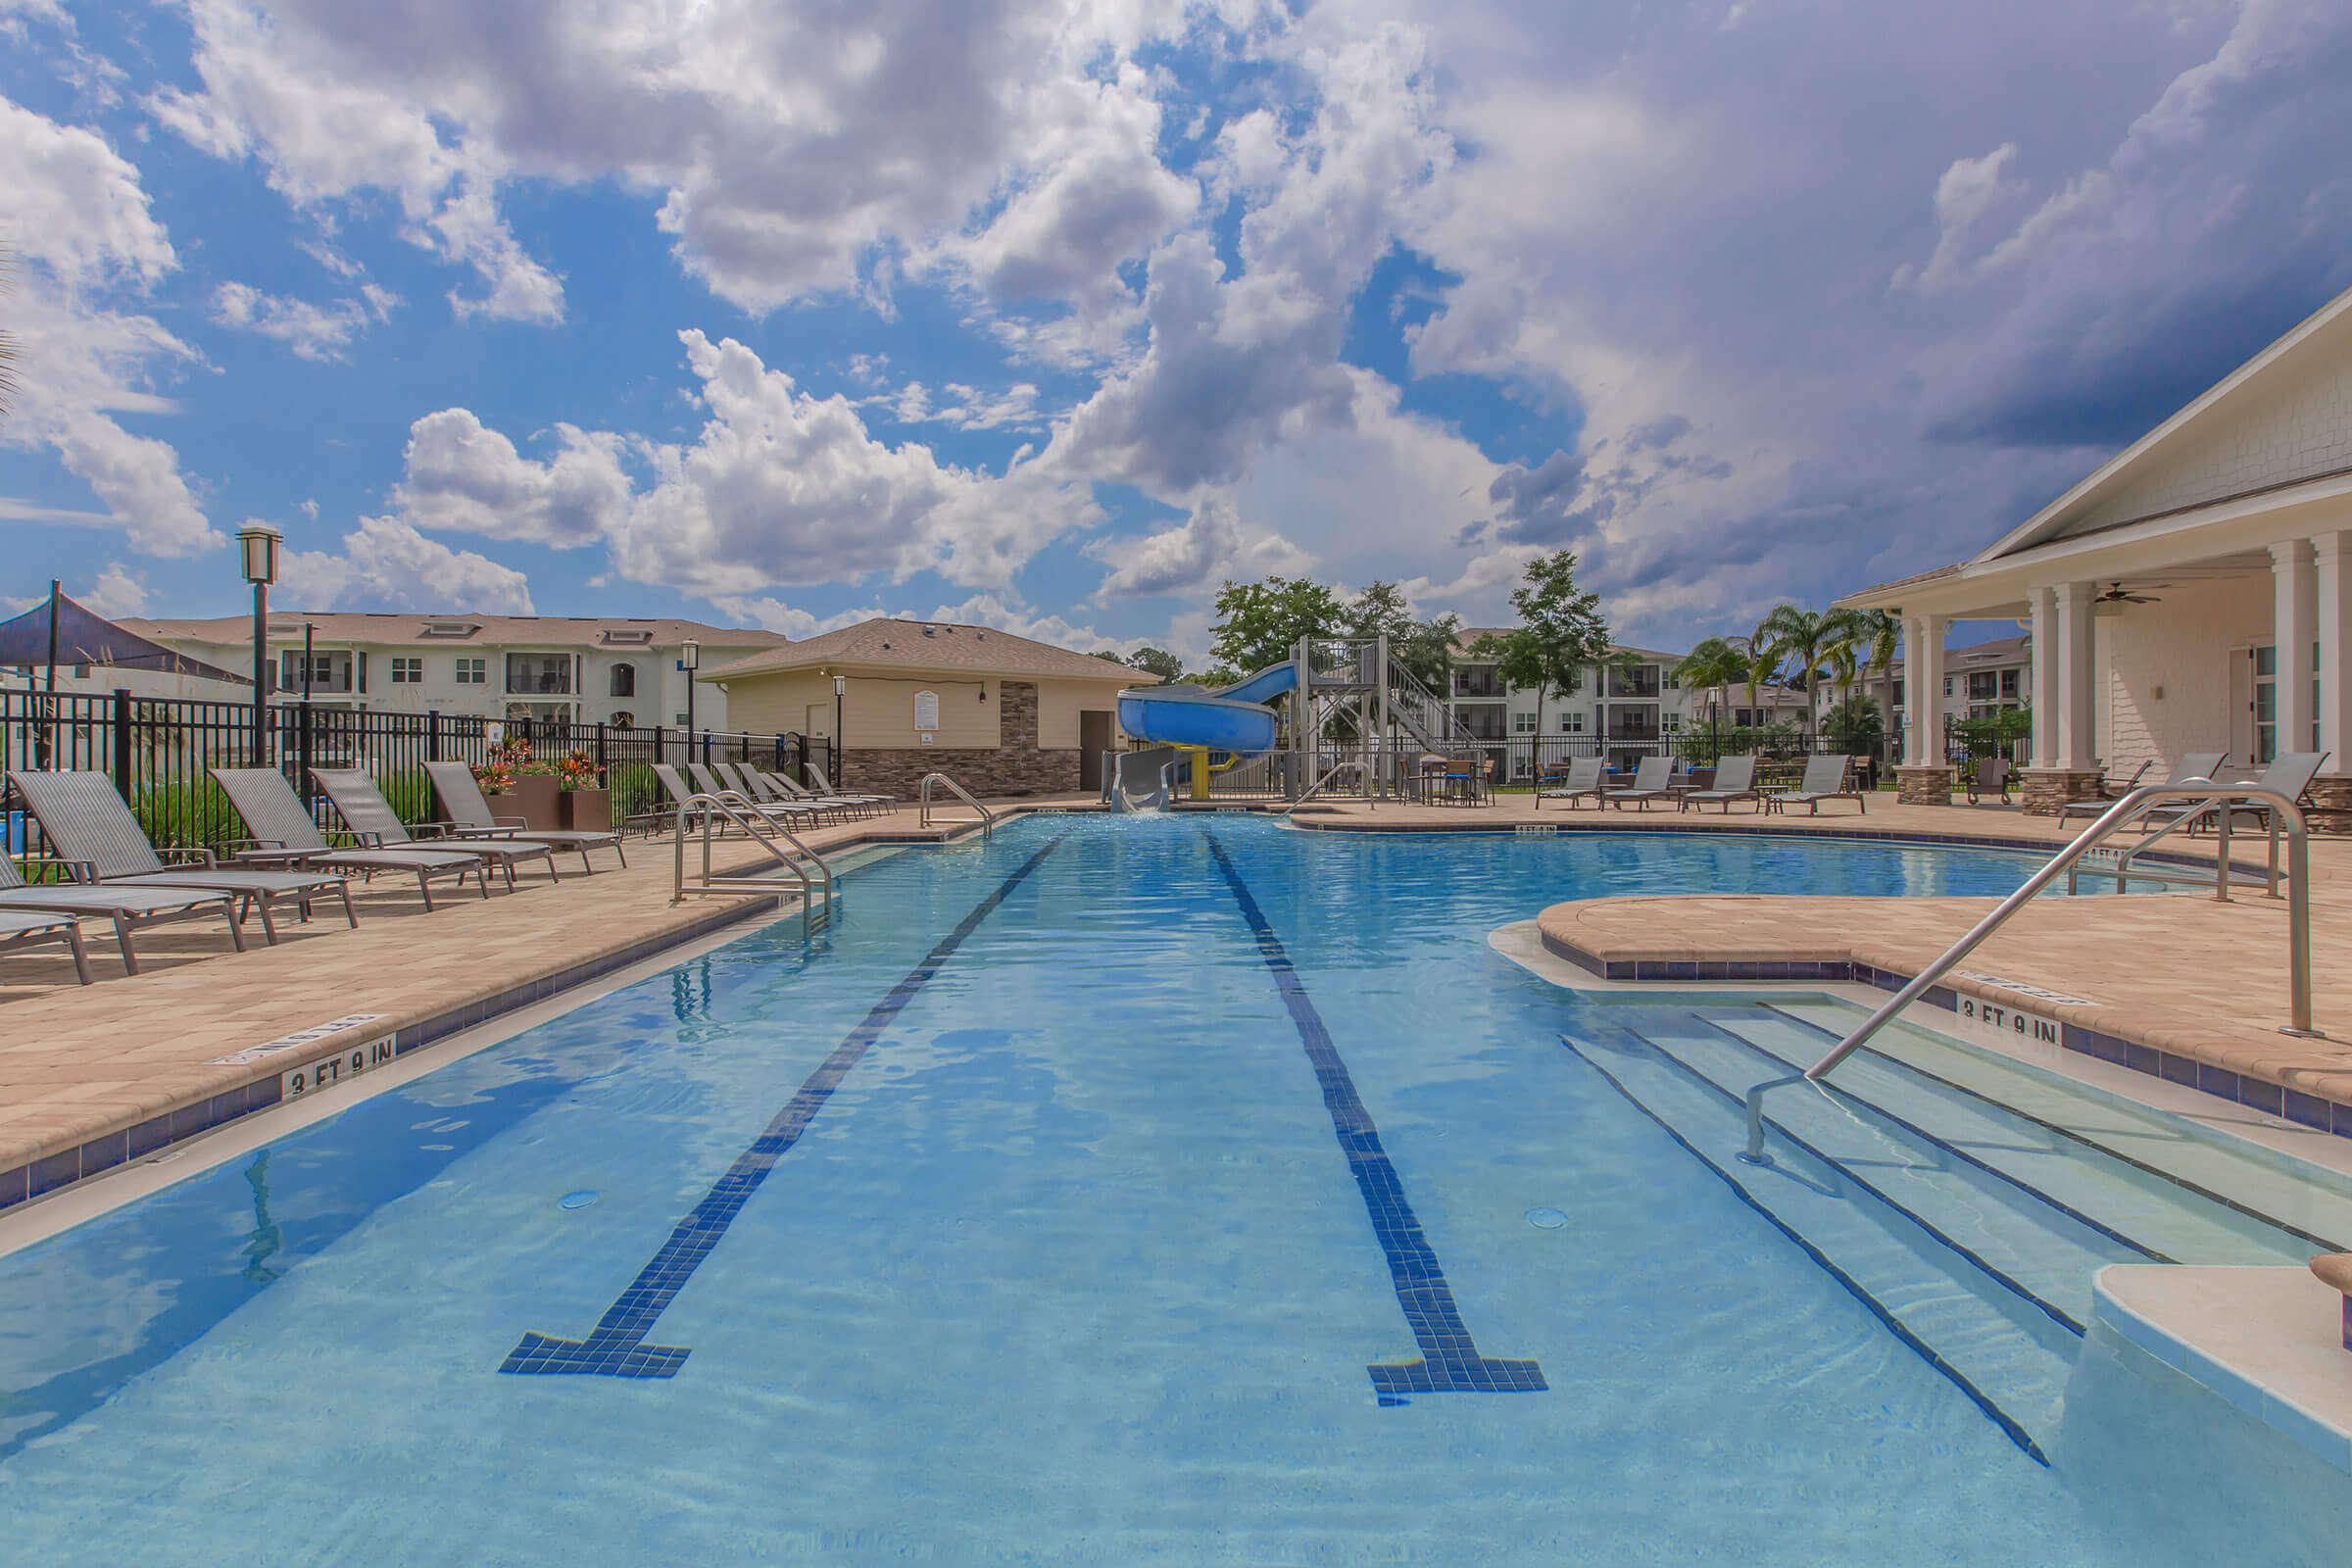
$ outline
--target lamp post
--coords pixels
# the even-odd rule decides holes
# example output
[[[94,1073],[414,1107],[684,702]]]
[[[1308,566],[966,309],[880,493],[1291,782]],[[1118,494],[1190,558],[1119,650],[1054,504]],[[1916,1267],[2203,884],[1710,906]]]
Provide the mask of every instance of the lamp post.
[[[844,787],[843,752],[844,748],[843,710],[847,677],[837,672],[832,678],[836,700],[836,720],[832,751],[833,774],[833,786],[837,791]]]
[[[260,524],[249,524],[237,532],[243,577],[254,589],[253,629],[253,665],[255,690],[252,720],[252,760],[258,765],[268,761],[269,656],[267,641],[268,590],[276,575],[281,535],[275,530]]]
[[[688,677],[686,695],[686,741],[689,758],[693,756],[696,695],[696,672],[699,668],[700,641],[689,639],[683,643],[681,664]]]

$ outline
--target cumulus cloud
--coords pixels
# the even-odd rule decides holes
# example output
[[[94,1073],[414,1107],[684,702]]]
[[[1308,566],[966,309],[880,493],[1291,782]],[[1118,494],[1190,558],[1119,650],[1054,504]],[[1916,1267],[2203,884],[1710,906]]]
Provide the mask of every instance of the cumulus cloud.
[[[214,293],[213,318],[219,324],[285,343],[298,358],[320,362],[343,360],[350,343],[369,326],[384,319],[399,302],[398,296],[378,286],[366,283],[359,298],[348,298],[324,305],[268,293],[250,285],[233,281],[220,284]]]
[[[1288,542],[1261,529],[1245,529],[1231,503],[1221,498],[1207,497],[1177,526],[1134,540],[1095,542],[1087,553],[1115,566],[1097,591],[1104,597],[1170,595],[1195,590],[1228,577],[1250,578],[1273,574],[1296,575],[1312,568],[1313,560]]]
[[[428,612],[466,611],[488,613],[528,614],[534,611],[524,574],[476,553],[455,550],[395,517],[364,517],[343,541],[340,553],[292,551],[281,555],[280,591],[282,601],[312,609]]]
[[[137,172],[91,129],[66,125],[0,98],[0,166],[9,169],[14,245],[23,264],[18,291],[10,303],[10,329],[20,342],[18,408],[0,427],[0,443],[48,450],[95,492],[136,550],[184,557],[219,544],[172,445],[154,436],[133,434],[115,416],[170,413],[173,404],[156,388],[179,366],[198,362],[196,351],[136,306],[178,263],[163,225],[154,219]]]
[[[146,584],[121,563],[109,563],[86,587],[75,592],[74,597],[98,614],[114,619],[146,614],[150,592]]]
[[[404,519],[422,528],[455,530],[566,548],[590,544],[621,526],[633,498],[631,483],[620,463],[621,439],[561,423],[553,431],[557,452],[544,463],[522,456],[508,436],[485,427],[471,411],[457,407],[422,416],[413,423],[406,452],[405,478],[391,496]]]

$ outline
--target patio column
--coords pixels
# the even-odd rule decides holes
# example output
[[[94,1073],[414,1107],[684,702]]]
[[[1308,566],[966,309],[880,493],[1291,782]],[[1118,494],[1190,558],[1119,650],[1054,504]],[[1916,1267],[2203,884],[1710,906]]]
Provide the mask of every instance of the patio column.
[[[2050,586],[2040,586],[2030,589],[2030,701],[2033,724],[2032,756],[2034,768],[2049,769],[2056,767],[2058,751],[2059,672],[2055,592]]]
[[[1907,728],[1904,765],[1898,771],[1898,799],[1905,805],[1949,806],[1950,780],[1943,754],[1943,640],[1948,617],[1922,614],[1903,617],[1905,660]]]
[[[2319,649],[2318,744],[2328,756],[2311,789],[2314,830],[2335,833],[2352,832],[2352,757],[2346,749],[2352,744],[2352,531],[2333,531],[2313,537],[2315,631]]]
[[[2095,716],[2095,663],[2092,644],[2094,584],[2070,582],[2055,589],[2057,634],[2057,733],[2053,766],[2067,770],[2096,770]]]
[[[2314,721],[2312,649],[2317,633],[2316,578],[2313,546],[2300,539],[2271,545],[2275,592],[2274,621],[2277,749],[2280,754],[2307,751],[2310,747]]]

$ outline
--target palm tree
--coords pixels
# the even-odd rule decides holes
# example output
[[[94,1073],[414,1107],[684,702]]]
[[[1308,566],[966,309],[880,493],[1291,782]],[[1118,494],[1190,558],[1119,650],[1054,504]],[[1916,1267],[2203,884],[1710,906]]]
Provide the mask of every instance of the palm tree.
[[[1698,643],[1674,668],[1675,679],[1687,686],[1710,691],[1709,719],[1712,727],[1732,684],[1744,681],[1754,688],[1753,662],[1738,644],[1745,640],[1711,636]]]
[[[1844,647],[1849,663],[1858,662],[1864,671],[1877,674],[1884,683],[1884,699],[1880,708],[1887,733],[1891,734],[1895,701],[1892,666],[1901,635],[1901,619],[1887,611],[1840,609],[1829,612],[1838,622],[1838,638]]]
[[[1789,678],[1803,680],[1808,700],[1807,729],[1812,729],[1816,717],[1818,678],[1829,662],[1830,651],[1840,643],[1836,612],[1812,612],[1790,603],[1782,603],[1769,612],[1757,627],[1753,641],[1764,645],[1754,657],[1774,669],[1787,664]]]

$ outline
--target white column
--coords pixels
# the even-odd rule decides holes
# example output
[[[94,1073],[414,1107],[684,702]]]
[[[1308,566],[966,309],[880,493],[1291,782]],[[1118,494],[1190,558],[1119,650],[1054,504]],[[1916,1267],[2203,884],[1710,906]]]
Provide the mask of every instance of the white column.
[[[1925,615],[1905,618],[1906,668],[1912,682],[1908,706],[1911,728],[1906,763],[1913,767],[1939,766],[1943,762],[1942,744],[1944,633],[1949,617]]]
[[[2033,722],[2033,762],[2035,767],[2048,769],[2056,765],[2060,689],[2055,591],[2046,585],[2030,589],[2030,700]]]
[[[2316,635],[2320,650],[2319,715],[2321,749],[2330,754],[2323,769],[2330,774],[2352,774],[2352,754],[2347,754],[2347,743],[2352,741],[2352,532],[2338,531],[2314,537]]]
[[[2069,583],[2055,588],[2057,704],[2054,767],[2087,772],[2097,767],[2095,741],[2095,663],[2092,647],[2094,584]]]
[[[2314,712],[2312,703],[2312,649],[2317,627],[2316,587],[2312,548],[2302,540],[2287,540],[2270,546],[2274,566],[2274,640],[2276,647],[2276,685],[2277,748],[2279,753],[2302,752],[2310,748]]]
[[[1920,701],[1922,662],[1920,650],[1924,637],[1923,617],[1905,615],[1901,620],[1903,651],[1902,698],[1904,721],[1901,766],[1918,766],[1919,741],[1924,710]]]

